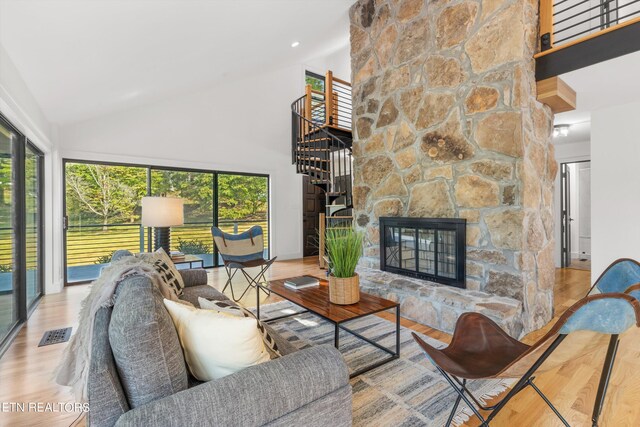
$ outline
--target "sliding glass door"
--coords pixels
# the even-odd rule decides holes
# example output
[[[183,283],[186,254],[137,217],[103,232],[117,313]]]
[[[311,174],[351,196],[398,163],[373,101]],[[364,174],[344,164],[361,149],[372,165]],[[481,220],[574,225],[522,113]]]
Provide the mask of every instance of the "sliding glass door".
[[[262,226],[265,238],[264,256],[269,258],[269,249],[268,245],[269,227],[268,205],[269,185],[268,177],[251,175],[221,173],[218,177],[218,219],[219,227],[224,231],[230,233],[237,233],[245,231],[254,226]],[[218,263],[222,263],[221,257]]]
[[[91,163],[80,161],[65,160],[65,243],[66,283],[81,283],[95,280],[104,266],[110,262],[113,251],[126,248],[133,253],[152,250],[152,230],[141,226],[141,198],[145,195],[159,196],[164,195],[182,198],[184,202],[184,225],[171,228],[171,250],[182,252],[200,259],[202,267],[216,267],[221,265],[210,230],[213,225],[220,226],[223,230],[233,233],[241,232],[256,224],[262,226],[267,238],[269,231],[269,177],[262,175],[236,174],[211,171],[117,164]],[[265,238],[265,256],[268,256],[269,246]],[[198,261],[193,266],[201,266]]]
[[[17,226],[15,181],[17,157],[16,153],[19,143],[17,134],[0,121],[0,344],[18,323],[18,307],[16,282],[19,277],[18,272],[18,263],[16,258]]]
[[[213,256],[214,248],[211,228],[214,223],[214,180],[215,174],[210,172],[190,171],[185,171],[169,169],[151,169],[151,195],[156,196],[163,195],[182,198],[184,202],[184,226],[172,227],[171,234],[171,250],[183,252],[188,255],[194,255],[203,260],[202,265],[208,267],[214,267]]]
[[[43,271],[40,264],[43,257],[42,225],[42,195],[41,190],[43,182],[43,154],[28,142],[25,148],[25,175],[24,179],[25,183],[24,201],[25,205],[25,229],[26,297],[27,307],[31,308],[38,297],[42,294],[43,286]]]
[[[134,252],[145,251],[145,230],[140,224],[141,212],[141,198],[147,194],[147,168],[112,165],[67,162],[65,166],[65,205],[66,209],[65,232],[67,282],[84,282],[93,280],[99,276],[101,269],[111,261],[111,256],[115,250],[124,249]]]
[[[9,340],[20,324],[24,322],[42,293],[43,282],[42,249],[42,183],[43,165],[42,154],[19,132],[0,115],[0,356],[6,348]]]

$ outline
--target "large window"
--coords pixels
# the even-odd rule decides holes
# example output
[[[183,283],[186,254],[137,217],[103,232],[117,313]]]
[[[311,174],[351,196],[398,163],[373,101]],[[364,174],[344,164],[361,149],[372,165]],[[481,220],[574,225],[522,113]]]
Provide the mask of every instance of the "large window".
[[[42,169],[42,154],[19,132],[7,121],[0,116],[0,356],[7,346],[9,339],[32,310],[42,293],[42,207],[41,203]]]
[[[265,257],[268,257],[269,228],[268,223],[268,199],[269,189],[267,177],[246,175],[228,174],[218,174],[218,226],[224,231],[231,233],[243,232],[255,225],[261,225],[265,234],[264,245]],[[223,263],[220,257],[218,264]]]
[[[76,283],[95,279],[104,265],[110,262],[113,251],[117,249],[125,249],[135,252],[145,251],[145,229],[140,227],[141,199],[147,193],[146,176],[146,168],[77,163],[66,163],[65,170],[66,242],[66,255],[67,279]]]
[[[42,199],[41,190],[43,182],[42,169],[42,154],[30,144],[25,146],[25,162],[24,166],[25,174],[24,180],[25,184],[24,196],[25,212],[24,211],[25,229],[26,295],[27,306],[30,307],[42,293],[43,281],[43,270],[40,265],[43,255],[42,234]]]
[[[7,335],[17,323],[18,315],[14,287],[14,278],[17,274],[17,263],[15,259],[16,233],[15,225],[16,217],[14,198],[14,168],[15,158],[14,154],[18,143],[18,135],[0,122],[0,251],[0,341]]]
[[[214,224],[229,232],[240,232],[254,225],[262,226],[267,236],[269,232],[268,209],[268,177],[260,175],[232,174],[213,171],[92,163],[68,160],[65,164],[66,256],[66,283],[75,283],[91,281],[98,277],[102,268],[109,263],[113,252],[118,249],[127,249],[133,252],[151,251],[152,247],[152,230],[142,227],[140,201],[144,195],[181,197],[184,201],[184,225],[171,228],[171,248],[196,257],[201,260],[204,267],[216,267],[222,262],[217,255],[210,229]],[[268,256],[268,239],[265,239],[265,256]]]
[[[193,255],[203,260],[203,267],[214,267],[213,258],[214,247],[211,232],[211,228],[214,223],[214,173],[172,170],[160,170],[152,169],[151,174],[151,194],[155,196],[164,195],[182,198],[184,202],[184,225],[180,227],[173,227],[171,237],[171,249],[179,251],[189,255]]]

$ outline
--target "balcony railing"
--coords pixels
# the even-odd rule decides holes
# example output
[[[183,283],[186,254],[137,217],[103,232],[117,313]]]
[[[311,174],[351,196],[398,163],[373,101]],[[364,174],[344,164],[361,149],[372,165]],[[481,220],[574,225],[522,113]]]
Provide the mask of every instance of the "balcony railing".
[[[305,93],[304,118],[309,122],[319,127],[327,126],[340,129],[347,131],[351,131],[352,127],[352,108],[351,87],[350,83],[335,77],[331,71],[327,71],[325,78],[325,92],[312,89],[310,84],[306,86]]]
[[[147,228],[137,223],[128,224],[113,224],[105,225],[97,224],[69,225],[67,232],[67,266],[75,266],[107,262],[113,251],[120,249],[125,249],[134,252],[144,252],[150,249],[152,242]],[[196,255],[213,253],[213,241],[210,229],[213,223],[209,222],[193,222],[177,227],[171,227],[171,250],[178,250],[181,243],[190,248],[189,252]],[[265,250],[268,240],[268,229],[266,220],[220,220],[219,227],[225,231],[235,233],[241,232],[255,225],[261,225],[265,233]]]
[[[67,282],[75,282],[93,280],[99,276],[101,268],[110,261],[111,256],[114,251],[120,249],[125,249],[135,253],[148,251],[152,249],[152,238],[147,227],[142,227],[139,223],[128,223],[124,224],[86,224],[68,225],[66,241]],[[181,250],[202,259],[202,267],[209,267],[214,266],[214,244],[210,229],[213,222],[191,222],[179,227],[171,227],[171,250]],[[255,225],[261,225],[265,234],[265,253],[268,249],[268,222],[264,220],[218,220],[219,227],[227,232],[236,233],[244,231]],[[9,238],[12,229],[0,229],[0,265],[11,262],[11,242]]]
[[[0,227],[0,273],[5,272],[9,272],[13,268],[12,264],[13,254],[13,242],[14,244],[13,229],[10,227]],[[35,267],[38,258],[37,255],[37,248],[35,244],[37,240],[37,229],[34,227],[27,227],[26,244],[26,268]]]
[[[551,49],[565,47],[582,42],[600,35],[640,21],[640,0],[540,0],[540,37],[542,54]]]

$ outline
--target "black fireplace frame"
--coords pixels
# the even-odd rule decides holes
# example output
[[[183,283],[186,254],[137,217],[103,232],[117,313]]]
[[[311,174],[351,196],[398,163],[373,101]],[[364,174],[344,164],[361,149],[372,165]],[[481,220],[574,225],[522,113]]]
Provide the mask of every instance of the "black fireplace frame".
[[[465,282],[466,258],[466,219],[450,218],[419,218],[397,217],[379,217],[380,246],[380,266],[381,270],[416,278],[428,280],[439,283],[460,288],[466,288]],[[408,269],[387,265],[386,260],[387,235],[385,227],[398,227],[418,230],[422,229],[435,230],[437,236],[437,230],[455,231],[456,277],[452,278],[438,275],[438,245],[435,245],[435,255],[434,262],[435,275],[419,271],[419,247],[417,243],[418,233],[416,232],[415,258],[416,262],[416,270]],[[398,252],[400,266],[401,264],[402,251]]]

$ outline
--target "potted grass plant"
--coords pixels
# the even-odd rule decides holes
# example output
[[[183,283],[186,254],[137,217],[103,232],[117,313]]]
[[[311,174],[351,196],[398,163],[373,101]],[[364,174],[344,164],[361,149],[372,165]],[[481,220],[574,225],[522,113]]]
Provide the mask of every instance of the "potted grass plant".
[[[359,282],[359,277],[355,271],[358,262],[362,254],[363,246],[363,234],[352,229],[327,228],[325,242],[330,269],[329,282],[330,298],[330,302],[336,304],[345,305],[357,303],[360,299]]]

